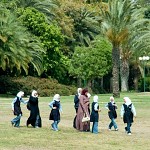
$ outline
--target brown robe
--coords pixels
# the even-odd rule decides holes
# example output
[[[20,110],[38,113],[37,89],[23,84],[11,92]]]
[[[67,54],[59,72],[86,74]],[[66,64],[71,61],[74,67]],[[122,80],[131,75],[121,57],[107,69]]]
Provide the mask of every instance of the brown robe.
[[[84,122],[83,124],[82,119],[84,115],[84,113],[87,113],[89,117],[90,115],[89,109],[90,111],[89,107],[90,103],[89,98],[84,95],[81,95],[79,99],[79,105],[77,113],[76,122],[76,129],[82,131],[90,131],[90,121],[86,122]]]

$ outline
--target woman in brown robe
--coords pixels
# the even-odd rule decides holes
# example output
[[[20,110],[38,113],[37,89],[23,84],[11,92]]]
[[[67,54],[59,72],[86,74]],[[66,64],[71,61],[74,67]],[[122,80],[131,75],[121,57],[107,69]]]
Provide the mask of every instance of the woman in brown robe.
[[[76,120],[76,129],[80,131],[90,131],[90,121],[84,122],[82,122],[82,119],[85,113],[87,116],[90,116],[90,103],[87,93],[88,95],[88,89],[83,89],[81,94],[79,98],[79,104]]]

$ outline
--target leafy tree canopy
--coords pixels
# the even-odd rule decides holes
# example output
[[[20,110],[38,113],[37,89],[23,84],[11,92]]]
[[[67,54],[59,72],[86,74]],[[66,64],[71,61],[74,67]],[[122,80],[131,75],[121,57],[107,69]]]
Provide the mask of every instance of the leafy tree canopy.
[[[7,70],[5,69],[10,68],[12,71],[14,68],[18,68],[16,69],[21,72],[22,68],[27,74],[28,72],[29,63],[33,64],[39,75],[40,74],[41,74],[43,68],[42,65],[42,60],[41,53],[45,52],[44,51],[43,48],[38,39],[31,35],[24,26],[22,26],[15,13],[13,13],[4,6],[3,3],[0,3],[1,7],[0,8],[0,66],[3,70]]]
[[[85,79],[83,80],[93,79],[97,77],[102,77],[106,74],[107,74],[109,70],[111,67],[111,51],[112,47],[110,43],[104,39],[99,37],[97,37],[91,44],[89,47],[76,47],[74,54],[71,61],[70,72],[73,75],[80,78]]]

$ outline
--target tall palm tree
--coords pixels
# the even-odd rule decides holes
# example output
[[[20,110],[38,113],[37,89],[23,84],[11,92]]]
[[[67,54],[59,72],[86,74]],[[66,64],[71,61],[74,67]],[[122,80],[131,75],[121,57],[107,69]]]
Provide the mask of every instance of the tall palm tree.
[[[145,9],[141,8],[134,11],[136,12],[132,14],[133,18],[132,17],[130,25],[128,25],[128,30],[130,34],[128,36],[122,45],[121,54],[121,58],[120,63],[121,61],[120,68],[121,86],[121,91],[128,91],[128,87],[129,69],[129,63],[138,60],[135,64],[135,67],[133,67],[139,69],[139,60],[136,58],[139,57],[142,55],[145,55],[149,50],[150,44],[149,38],[150,40],[149,26],[148,28],[150,21],[149,22],[148,19],[143,18]],[[133,56],[131,55],[135,55],[135,57]],[[134,58],[135,60],[132,59]]]
[[[109,3],[108,7],[108,11],[105,11],[105,13],[102,9],[102,16],[103,18],[102,27],[104,35],[107,37],[112,44],[113,48],[112,49],[112,58],[113,72],[112,70],[113,78],[113,92],[114,96],[118,97],[120,96],[119,85],[119,76],[120,58],[120,49],[123,42],[127,40],[130,34],[131,24],[133,25],[131,26],[137,28],[138,24],[142,23],[141,22],[141,20],[137,20],[140,18],[134,18],[137,17],[136,14],[137,13],[138,13],[134,2],[127,0],[110,0]]]
[[[0,11],[0,67],[4,70],[8,69],[9,67],[12,71],[14,69],[12,68],[17,68],[18,71],[21,71],[23,69],[27,74],[28,70],[28,67],[29,63],[33,64],[39,75],[40,74],[41,74],[43,68],[42,65],[42,58],[40,54],[44,51],[39,41],[27,32],[26,28],[25,28],[22,26],[20,24],[17,20],[17,19],[16,15],[11,12],[7,9],[1,4]],[[35,60],[36,58],[36,62]]]

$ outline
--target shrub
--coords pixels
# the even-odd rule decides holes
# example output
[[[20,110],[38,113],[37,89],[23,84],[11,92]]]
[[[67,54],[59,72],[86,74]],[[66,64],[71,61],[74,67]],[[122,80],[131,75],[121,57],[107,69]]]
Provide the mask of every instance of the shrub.
[[[25,92],[25,95],[30,95],[32,90],[34,89],[38,91],[41,97],[42,96],[52,96],[57,93],[59,93],[61,95],[66,96],[74,94],[76,90],[76,87],[72,86],[68,86],[60,84],[59,84],[57,80],[51,78],[45,79],[47,78],[40,78],[28,76],[26,77],[15,77],[1,76],[0,79],[0,94],[7,94],[8,92],[14,95],[16,95],[17,92],[21,90]]]

